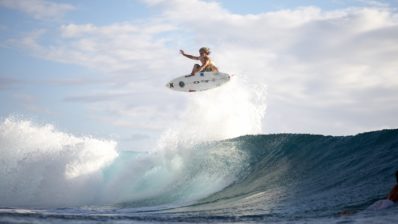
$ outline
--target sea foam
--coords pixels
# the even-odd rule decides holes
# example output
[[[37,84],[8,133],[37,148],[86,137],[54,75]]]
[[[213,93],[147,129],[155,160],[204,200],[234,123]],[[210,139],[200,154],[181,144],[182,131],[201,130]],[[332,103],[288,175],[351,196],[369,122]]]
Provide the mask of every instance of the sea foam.
[[[0,127],[0,206],[12,206],[16,205],[33,206],[38,205],[42,206],[51,205],[71,205],[85,203],[90,203],[96,199],[95,185],[101,182],[101,176],[99,171],[104,167],[112,162],[118,155],[116,148],[116,142],[107,140],[101,140],[90,137],[78,137],[58,131],[51,125],[38,125],[26,120],[19,120],[15,118],[9,118],[2,121]]]

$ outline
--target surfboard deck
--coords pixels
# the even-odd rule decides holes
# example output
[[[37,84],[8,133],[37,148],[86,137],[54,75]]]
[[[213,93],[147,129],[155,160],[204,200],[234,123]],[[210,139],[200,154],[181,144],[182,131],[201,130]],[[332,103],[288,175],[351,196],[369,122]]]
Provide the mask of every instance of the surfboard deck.
[[[188,75],[182,76],[174,79],[170,81],[165,86],[175,91],[190,92],[205,91],[214,88],[218,87],[226,83],[230,80],[231,76],[229,74],[218,72],[197,72],[194,76]]]

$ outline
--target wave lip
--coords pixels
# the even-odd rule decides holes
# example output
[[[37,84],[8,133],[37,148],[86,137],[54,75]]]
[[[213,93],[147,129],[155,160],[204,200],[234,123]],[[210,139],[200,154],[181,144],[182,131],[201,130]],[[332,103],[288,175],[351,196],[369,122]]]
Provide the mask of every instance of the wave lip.
[[[36,125],[29,121],[19,120],[15,118],[7,118],[0,125],[0,150],[1,154],[0,161],[0,206],[47,206],[78,205],[84,203],[92,203],[96,197],[96,185],[101,183],[101,169],[111,163],[118,155],[115,141],[101,140],[90,137],[78,137],[58,131],[51,125]]]

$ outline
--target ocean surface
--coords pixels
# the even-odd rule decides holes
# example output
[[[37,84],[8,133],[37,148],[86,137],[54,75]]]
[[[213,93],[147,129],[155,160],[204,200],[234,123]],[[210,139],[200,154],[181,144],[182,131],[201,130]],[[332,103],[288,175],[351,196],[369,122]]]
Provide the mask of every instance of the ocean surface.
[[[230,139],[190,144],[178,144],[173,149],[146,153],[115,151],[115,142],[88,138],[80,138],[56,131],[51,125],[37,126],[25,121],[7,120],[0,126],[0,223],[158,223],[162,222],[173,223],[398,223],[398,205],[379,210],[367,209],[372,203],[385,198],[396,182],[394,174],[398,167],[398,130],[384,130],[343,137],[301,134],[248,135]]]

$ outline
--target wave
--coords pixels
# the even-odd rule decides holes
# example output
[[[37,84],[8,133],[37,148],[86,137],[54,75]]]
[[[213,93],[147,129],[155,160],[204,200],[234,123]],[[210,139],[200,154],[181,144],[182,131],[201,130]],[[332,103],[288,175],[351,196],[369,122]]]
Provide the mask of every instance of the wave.
[[[276,215],[280,214],[284,216],[307,215],[316,214],[316,216],[335,214],[345,209],[357,210],[365,208],[376,200],[384,198],[395,183],[394,173],[398,168],[398,130],[383,130],[350,136],[340,137],[299,134],[290,134],[247,136],[241,137],[227,141],[249,155],[248,165],[244,175],[226,188],[202,200],[194,205],[195,210],[205,210],[222,211],[223,215],[243,212],[247,215]]]
[[[78,137],[58,131],[51,125],[36,125],[29,121],[12,118],[7,118],[0,125],[0,206],[49,206],[72,205],[93,201],[97,193],[94,189],[101,179],[101,169],[110,164],[118,155],[116,148],[116,142],[96,139],[91,137]]]
[[[184,146],[180,144],[178,148],[150,153],[122,152],[117,151],[115,142],[87,137],[77,137],[60,132],[50,125],[36,125],[26,121],[7,119],[0,125],[0,206],[5,207],[21,206],[36,207],[53,207],[95,205],[100,206],[109,205],[126,208],[140,208],[150,206],[160,206],[173,207],[172,212],[210,212],[214,214],[232,215],[236,214],[260,216],[275,215],[290,215],[331,214],[347,208],[358,209],[364,208],[376,200],[385,197],[394,182],[393,173],[397,170],[398,140],[398,130],[385,130],[344,137],[296,134],[252,135],[243,136],[231,139]]]
[[[149,153],[118,152],[116,142],[107,140],[96,139],[92,137],[77,137],[57,130],[51,125],[38,125],[28,121],[11,118],[4,120],[0,125],[0,207],[62,207],[92,205],[108,205],[126,203],[137,206],[160,205],[170,203],[184,203],[200,199],[220,190],[235,180],[234,175],[238,172],[245,157],[240,151],[226,148],[214,151],[203,146],[197,147],[182,147],[170,150],[161,150]]]

